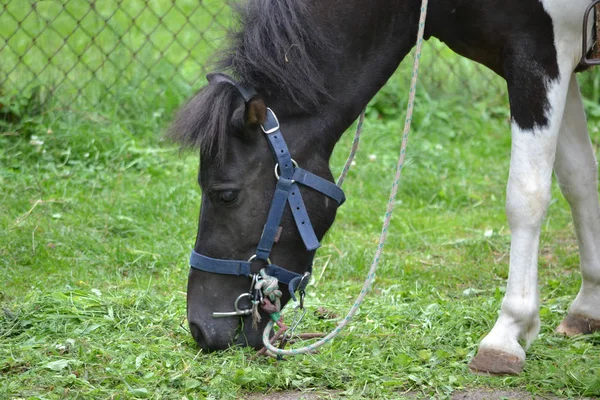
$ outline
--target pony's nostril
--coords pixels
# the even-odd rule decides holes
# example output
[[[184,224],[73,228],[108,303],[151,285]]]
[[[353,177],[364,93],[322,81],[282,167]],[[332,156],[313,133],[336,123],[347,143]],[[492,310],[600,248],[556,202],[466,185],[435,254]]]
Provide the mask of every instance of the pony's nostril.
[[[202,330],[198,325],[194,323],[190,323],[189,326],[192,335],[194,339],[200,348],[204,350],[209,350],[210,348],[209,344],[205,335]]]
[[[198,321],[189,322],[189,326],[192,336],[199,347],[205,352],[209,352],[227,349],[232,344],[233,338],[237,325],[231,326],[227,325],[217,326],[208,326],[200,320]]]

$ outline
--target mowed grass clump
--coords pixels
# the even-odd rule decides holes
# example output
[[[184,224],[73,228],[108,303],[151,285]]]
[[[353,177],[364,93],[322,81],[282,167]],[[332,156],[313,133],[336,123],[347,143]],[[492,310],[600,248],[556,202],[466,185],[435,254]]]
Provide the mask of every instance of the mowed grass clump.
[[[104,103],[94,108],[65,109],[48,104],[37,113],[28,113],[16,121],[3,123],[0,139],[0,258],[2,310],[0,314],[0,397],[57,398],[239,398],[248,393],[293,390],[324,392],[333,390],[348,398],[398,398],[410,391],[423,396],[445,397],[462,388],[518,388],[534,394],[568,397],[600,396],[600,335],[568,339],[553,334],[579,287],[578,258],[568,207],[556,188],[542,235],[540,266],[542,333],[530,350],[524,373],[517,377],[481,377],[470,374],[466,365],[497,316],[507,275],[509,233],[504,214],[504,193],[510,150],[507,104],[495,95],[481,102],[424,87],[420,89],[415,121],[396,211],[378,278],[356,320],[334,343],[315,354],[279,362],[269,359],[252,360],[252,350],[236,348],[210,355],[197,351],[184,320],[188,252],[196,236],[200,194],[196,184],[197,156],[183,157],[160,139],[175,105],[190,93],[171,93],[167,102],[127,94],[127,86],[120,93],[127,98],[127,104]],[[400,142],[402,100],[392,105],[403,79],[400,74],[370,105],[360,153],[345,186],[349,200],[340,210],[337,221],[318,254],[307,303],[311,310],[301,330],[325,332],[334,328],[341,317],[328,319],[317,308],[343,316],[357,296],[376,247]],[[332,169],[340,172],[351,137],[346,135],[333,156]],[[590,120],[594,145],[598,143],[597,119]],[[597,115],[597,105],[590,103],[589,114]]]

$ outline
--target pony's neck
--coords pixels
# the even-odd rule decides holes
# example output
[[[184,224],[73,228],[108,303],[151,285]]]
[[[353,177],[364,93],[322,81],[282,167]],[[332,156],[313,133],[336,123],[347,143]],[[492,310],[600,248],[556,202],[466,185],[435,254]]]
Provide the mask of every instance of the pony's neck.
[[[330,156],[337,141],[358,116],[370,100],[386,82],[415,43],[420,8],[417,0],[404,1],[376,0],[369,2],[349,2],[339,3],[339,7],[332,7],[331,1],[314,0],[310,2],[312,11],[318,23],[335,42],[339,50],[334,59],[315,60],[327,82],[330,96],[321,107],[309,112],[303,111],[300,107],[292,108],[274,92],[267,100],[279,114],[282,121],[291,124],[296,135],[303,138],[297,142],[325,151]]]

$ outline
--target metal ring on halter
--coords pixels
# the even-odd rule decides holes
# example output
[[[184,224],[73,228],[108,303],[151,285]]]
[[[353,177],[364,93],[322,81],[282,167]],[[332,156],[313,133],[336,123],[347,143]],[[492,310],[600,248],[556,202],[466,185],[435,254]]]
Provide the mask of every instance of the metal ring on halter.
[[[236,312],[245,314],[246,313],[249,311],[251,311],[251,309],[248,309],[240,310],[239,305],[239,301],[243,298],[247,297],[250,298],[250,293],[243,293],[236,299],[234,303],[234,307]]]
[[[251,315],[252,311],[252,308],[245,309],[241,310],[239,307],[240,300],[247,297],[251,302],[251,297],[250,293],[243,293],[236,299],[234,303],[234,307],[235,311],[231,312],[213,312],[213,318],[219,318],[234,317]]]
[[[280,175],[278,171],[279,169],[279,163],[276,163],[275,167],[274,168],[274,173],[277,180],[281,179],[280,178]],[[299,166],[297,162],[293,159],[291,159],[292,163],[295,168],[298,168]],[[292,182],[294,182],[293,179]]]
[[[258,258],[256,254],[254,255],[248,259],[248,262],[252,262],[258,259]],[[267,260],[262,260],[267,262],[267,265],[272,265],[272,263],[270,259],[268,257]]]

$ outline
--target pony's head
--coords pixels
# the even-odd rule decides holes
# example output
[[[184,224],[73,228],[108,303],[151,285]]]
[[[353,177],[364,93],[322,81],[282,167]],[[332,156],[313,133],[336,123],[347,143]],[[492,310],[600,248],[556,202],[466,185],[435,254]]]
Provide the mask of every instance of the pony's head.
[[[235,302],[239,310],[250,310],[250,297],[236,299],[250,291],[254,275],[263,269],[280,279],[282,307],[293,294],[293,289],[303,282],[302,275],[311,269],[315,248],[334,220],[337,207],[343,200],[343,194],[333,183],[328,164],[330,150],[315,147],[310,135],[303,133],[303,123],[288,115],[279,122],[262,97],[247,90],[225,75],[213,74],[208,76],[210,83],[181,110],[171,131],[182,144],[199,146],[201,151],[198,180],[203,193],[197,237],[192,255],[187,298],[188,320],[192,335],[201,348],[208,350],[224,349],[232,344],[241,344],[259,347],[261,338],[260,329],[253,328],[250,315],[220,318],[214,313],[233,312]],[[260,327],[264,327],[268,318],[263,312]]]
[[[323,194],[323,189],[335,192],[328,163],[336,140],[327,135],[327,125],[318,115],[329,98],[326,81],[318,66],[337,52],[316,24],[306,2],[297,0],[255,0],[239,11],[241,27],[234,35],[231,47],[225,50],[218,69],[232,71],[238,82],[223,74],[209,74],[209,82],[179,113],[170,131],[170,137],[183,146],[201,149],[198,179],[202,192],[200,218],[188,282],[187,313],[192,335],[202,349],[219,350],[236,343],[258,347],[261,341],[261,332],[268,319],[264,312],[258,329],[253,328],[251,316],[216,318],[214,313],[233,312],[236,299],[249,292],[253,275],[265,268],[280,279],[282,307],[293,294],[287,289],[298,285],[298,278],[311,268],[315,248],[334,220],[337,207],[341,201],[339,193]],[[238,309],[247,310],[252,306],[245,296],[237,302]],[[304,177],[293,176],[296,164]],[[307,179],[314,183],[301,182]]]

